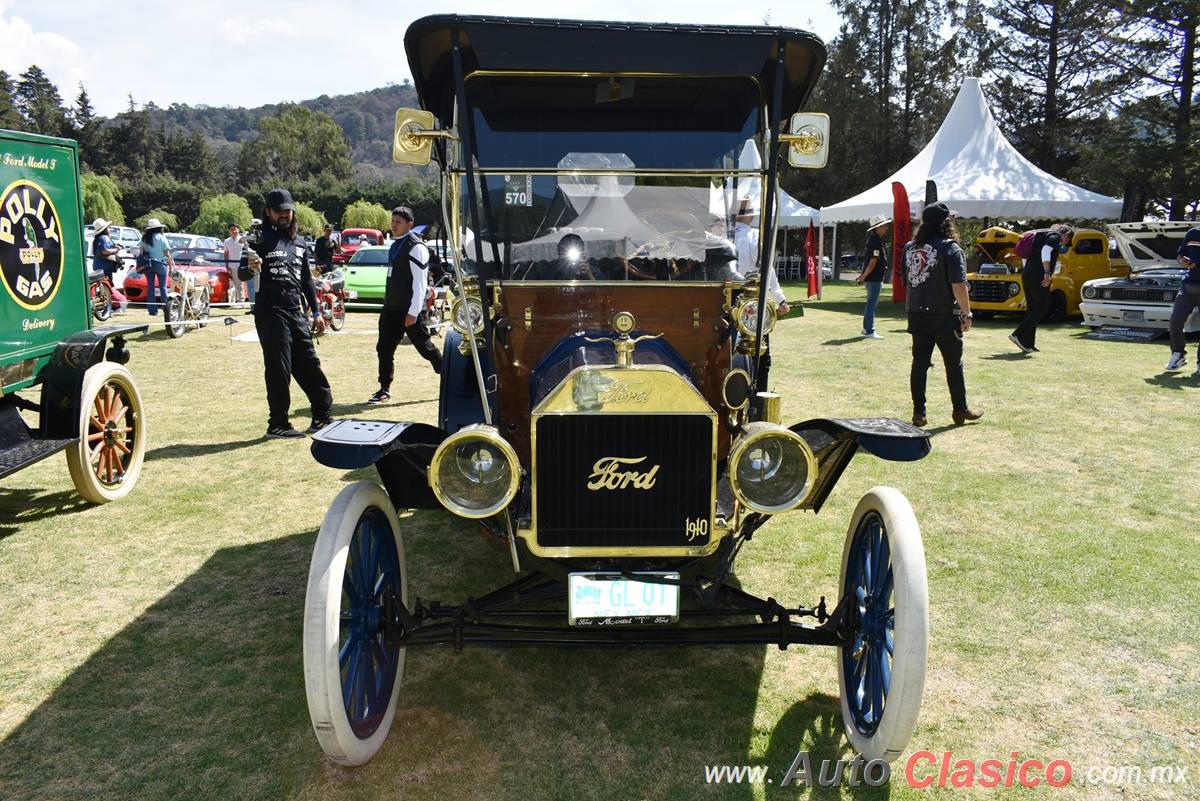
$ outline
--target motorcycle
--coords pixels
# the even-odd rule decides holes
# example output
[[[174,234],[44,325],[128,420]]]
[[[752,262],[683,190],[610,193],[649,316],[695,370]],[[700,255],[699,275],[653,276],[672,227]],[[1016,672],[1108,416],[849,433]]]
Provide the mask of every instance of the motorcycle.
[[[165,309],[166,331],[171,338],[181,338],[190,324],[203,328],[209,322],[211,289],[207,272],[198,271],[193,272],[182,266],[176,265],[171,268],[170,277],[171,281]]]
[[[89,271],[89,291],[93,317],[99,322],[105,322],[110,319],[114,311],[113,286],[104,271],[100,270]]]
[[[334,272],[315,278],[318,306],[328,326],[334,331],[341,331],[345,323],[347,293],[343,274],[339,272]]]

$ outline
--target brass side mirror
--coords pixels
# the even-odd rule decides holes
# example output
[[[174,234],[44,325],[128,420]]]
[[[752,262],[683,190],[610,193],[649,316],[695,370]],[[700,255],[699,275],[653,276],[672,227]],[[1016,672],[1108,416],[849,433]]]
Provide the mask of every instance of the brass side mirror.
[[[780,136],[781,141],[788,143],[788,160],[790,165],[797,168],[822,168],[826,166],[829,144],[829,118],[827,114],[819,113],[797,113],[792,116],[790,122],[790,133]]]
[[[431,159],[432,145],[432,138],[444,132],[434,131],[434,116],[432,112],[414,109],[399,109],[396,114],[393,144],[393,161],[400,163],[419,166],[429,165]]]

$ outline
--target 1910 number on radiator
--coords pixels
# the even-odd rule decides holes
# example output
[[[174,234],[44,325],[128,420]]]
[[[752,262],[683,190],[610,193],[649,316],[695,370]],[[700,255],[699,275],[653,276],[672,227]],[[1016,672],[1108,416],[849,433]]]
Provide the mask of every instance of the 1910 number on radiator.
[[[686,524],[685,531],[689,542],[701,537],[706,537],[708,534],[709,524],[707,519],[700,518],[695,521],[688,518],[684,520]]]

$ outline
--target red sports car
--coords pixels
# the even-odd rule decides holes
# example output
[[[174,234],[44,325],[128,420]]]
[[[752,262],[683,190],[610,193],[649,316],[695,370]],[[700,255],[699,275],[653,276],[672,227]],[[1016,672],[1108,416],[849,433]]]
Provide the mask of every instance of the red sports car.
[[[208,273],[210,289],[210,304],[227,303],[230,278],[230,270],[224,265],[224,250],[218,250],[187,248],[175,248],[170,251],[177,265],[187,265],[188,271]],[[145,304],[147,300],[147,282],[145,276],[131,271],[126,278],[123,287],[123,292],[132,304]]]

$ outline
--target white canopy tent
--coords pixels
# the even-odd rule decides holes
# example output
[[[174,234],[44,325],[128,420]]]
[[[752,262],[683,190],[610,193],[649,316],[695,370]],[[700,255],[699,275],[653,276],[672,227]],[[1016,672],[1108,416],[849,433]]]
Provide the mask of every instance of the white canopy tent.
[[[723,187],[715,187],[710,190],[709,211],[718,218],[729,219],[737,212],[742,200],[748,200],[751,214],[759,215],[762,195],[761,179],[756,177],[735,183],[728,179]],[[777,211],[780,228],[797,227],[808,227],[810,222],[819,227],[822,212],[797,200],[777,186]],[[738,158],[739,169],[758,170],[762,167],[761,157],[753,140],[747,140]]]
[[[1117,219],[1121,213],[1122,201],[1095,193],[1059,179],[1033,165],[1012,146],[999,129],[986,102],[978,78],[966,78],[942,126],[926,147],[910,162],[881,183],[849,199],[820,209],[821,218],[826,224],[865,220],[880,213],[891,217],[893,206],[892,182],[903,184],[915,215],[924,204],[926,180],[936,182],[938,200],[945,202],[963,218],[1036,219]]]

